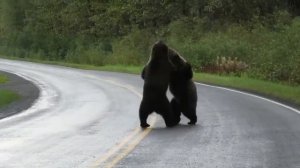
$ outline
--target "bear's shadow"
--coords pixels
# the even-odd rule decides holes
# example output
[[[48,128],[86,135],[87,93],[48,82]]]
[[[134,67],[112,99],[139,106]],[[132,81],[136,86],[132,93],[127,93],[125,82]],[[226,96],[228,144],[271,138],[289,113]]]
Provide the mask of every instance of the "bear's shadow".
[[[165,133],[169,132],[172,133],[172,132],[176,133],[176,132],[180,134],[182,132],[192,132],[196,130],[201,129],[201,125],[199,124],[194,125],[190,125],[182,123],[183,124],[179,124],[173,127],[168,127],[170,128],[163,126],[165,125],[159,125],[159,124],[151,126],[151,132],[158,132]]]
[[[190,125],[182,123],[170,128],[166,128],[163,124],[158,123],[158,124],[151,126],[151,131],[149,136],[150,136],[152,140],[159,141],[165,141],[161,143],[169,142],[171,142],[179,140],[180,141],[179,139],[193,136],[202,128],[200,124],[192,125]],[[148,127],[147,129],[149,129]]]

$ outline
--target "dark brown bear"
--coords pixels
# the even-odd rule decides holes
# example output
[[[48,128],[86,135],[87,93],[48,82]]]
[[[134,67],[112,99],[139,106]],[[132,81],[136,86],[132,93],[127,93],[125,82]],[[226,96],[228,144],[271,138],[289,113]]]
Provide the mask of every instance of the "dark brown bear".
[[[170,91],[174,96],[174,97],[171,101],[172,110],[176,119],[173,121],[180,121],[180,118],[181,112],[191,121],[187,124],[195,124],[197,121],[196,109],[197,105],[197,90],[195,85],[192,79],[193,77],[193,73],[191,65],[184,59],[175,51],[171,49],[169,49],[169,53],[168,55],[171,62],[177,68],[171,73],[170,84],[169,82]]]
[[[166,94],[170,80],[171,72],[174,71],[174,67],[172,65],[169,60],[168,53],[168,46],[161,41],[158,41],[153,45],[151,55],[149,61],[142,71],[142,78],[144,79],[143,96],[140,106],[139,112],[140,124],[141,128],[145,128],[151,126],[147,122],[148,115],[155,111],[156,113],[161,114],[163,118],[167,127],[175,126],[177,122],[174,119],[169,100],[167,98]]]

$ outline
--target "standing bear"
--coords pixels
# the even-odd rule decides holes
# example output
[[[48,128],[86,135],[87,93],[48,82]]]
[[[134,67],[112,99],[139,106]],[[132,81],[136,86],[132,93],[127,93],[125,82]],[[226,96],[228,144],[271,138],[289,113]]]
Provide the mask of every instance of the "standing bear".
[[[143,129],[150,126],[147,122],[148,115],[155,111],[156,113],[161,114],[163,118],[167,127],[170,127],[175,125],[180,121],[176,121],[172,112],[170,103],[166,95],[172,71],[174,71],[174,67],[171,63],[168,56],[168,46],[161,41],[158,41],[153,45],[149,61],[145,66],[143,70],[141,75],[144,80],[143,93],[143,97],[141,102],[139,111],[140,125]]]
[[[197,90],[195,85],[192,79],[193,77],[193,73],[191,65],[175,51],[173,49],[169,49],[168,51],[168,55],[171,62],[176,68],[171,74],[169,86],[170,90],[174,97],[171,101],[171,105],[173,113],[175,117],[175,121],[180,121],[180,118],[181,112],[191,121],[187,124],[194,125],[197,121],[196,109],[197,105]]]

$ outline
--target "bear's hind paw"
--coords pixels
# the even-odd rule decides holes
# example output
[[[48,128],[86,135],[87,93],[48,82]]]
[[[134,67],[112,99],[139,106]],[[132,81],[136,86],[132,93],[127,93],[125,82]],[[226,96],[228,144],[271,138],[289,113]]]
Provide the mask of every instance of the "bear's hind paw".
[[[149,124],[145,123],[144,124],[140,124],[140,125],[142,128],[146,128],[150,126]]]

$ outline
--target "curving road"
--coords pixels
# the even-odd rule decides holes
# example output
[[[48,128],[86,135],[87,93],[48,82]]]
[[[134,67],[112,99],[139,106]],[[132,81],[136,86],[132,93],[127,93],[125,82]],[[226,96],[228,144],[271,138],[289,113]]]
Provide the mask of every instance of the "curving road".
[[[209,168],[300,168],[300,111],[278,103],[259,97],[227,89],[198,84],[197,86],[199,99],[197,112],[199,120],[197,126],[189,126],[185,124],[189,121],[182,117],[181,125],[167,130],[160,117],[153,115],[151,119],[152,125],[150,129],[143,130],[139,129],[138,112],[143,81],[137,75],[81,70],[56,66],[0,59],[0,70],[16,74],[33,82],[41,89],[39,98],[32,107],[19,114],[0,120],[0,167],[6,168],[15,167],[63,167],[94,167],[163,168],[168,167],[177,168],[196,168],[200,167]]]

